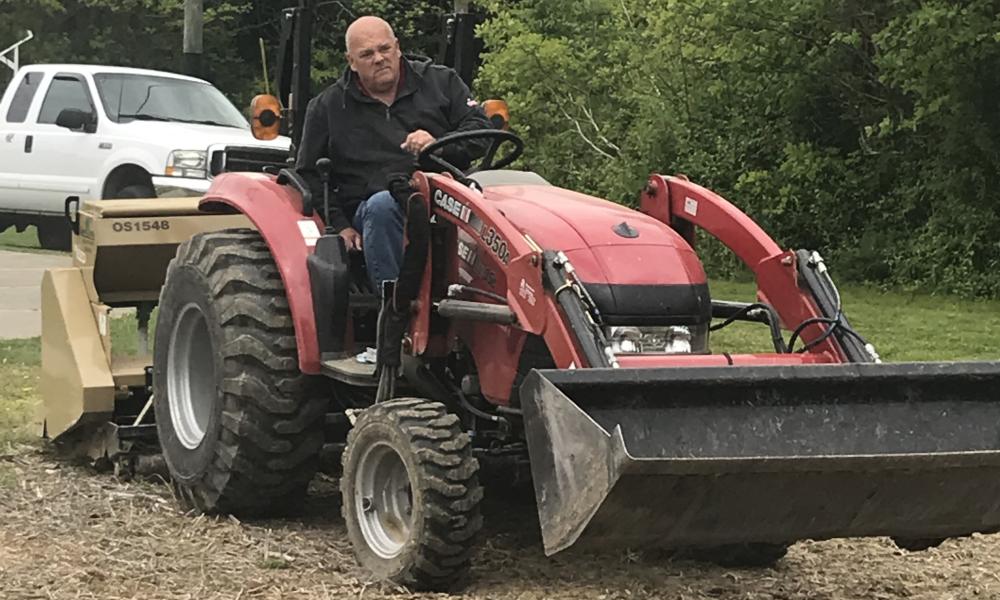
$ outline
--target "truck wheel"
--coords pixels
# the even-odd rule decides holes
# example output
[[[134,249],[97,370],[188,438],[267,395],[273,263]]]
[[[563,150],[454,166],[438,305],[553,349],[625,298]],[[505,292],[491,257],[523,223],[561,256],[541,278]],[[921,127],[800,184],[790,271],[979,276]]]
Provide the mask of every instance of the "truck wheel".
[[[151,184],[142,183],[138,184],[134,184],[123,187],[115,191],[108,195],[107,199],[122,199],[145,198],[153,198],[157,197],[154,189]]]
[[[471,552],[482,524],[479,504],[483,495],[478,479],[478,462],[472,457],[470,438],[462,431],[458,416],[448,413],[441,403],[421,399],[407,398],[384,402],[366,409],[357,419],[348,437],[347,447],[343,456],[342,511],[350,539],[359,562],[376,576],[421,590],[445,591],[459,583],[469,569]]]
[[[228,230],[197,235],[181,245],[169,266],[161,294],[154,350],[154,405],[159,439],[177,497],[187,507],[206,513],[234,513],[248,515],[287,513],[305,497],[307,487],[316,470],[327,401],[320,378],[303,375],[299,370],[293,325],[281,279],[267,246],[256,231]]]
[[[756,568],[773,566],[787,554],[788,544],[761,543],[746,543],[742,544],[732,544],[709,548],[694,548],[688,554],[696,560],[711,562],[726,567],[747,567]]]
[[[44,249],[52,250],[67,251],[71,250],[71,232],[69,224],[64,219],[58,218],[52,218],[50,219],[44,219],[37,224],[37,235],[40,247]]]

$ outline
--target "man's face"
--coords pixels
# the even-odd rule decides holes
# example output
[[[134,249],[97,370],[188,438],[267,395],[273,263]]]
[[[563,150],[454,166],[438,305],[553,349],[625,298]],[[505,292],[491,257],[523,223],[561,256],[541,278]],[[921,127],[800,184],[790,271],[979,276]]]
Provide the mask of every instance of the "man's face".
[[[347,56],[350,67],[357,75],[366,89],[373,93],[382,94],[395,90],[398,80],[401,53],[398,42],[390,31],[380,27],[360,29],[353,35]]]

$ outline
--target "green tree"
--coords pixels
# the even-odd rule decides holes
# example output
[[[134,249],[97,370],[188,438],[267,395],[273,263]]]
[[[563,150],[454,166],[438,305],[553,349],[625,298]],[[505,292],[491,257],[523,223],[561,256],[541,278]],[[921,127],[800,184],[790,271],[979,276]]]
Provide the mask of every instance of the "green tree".
[[[892,284],[916,285],[973,295],[999,296],[1000,200],[996,191],[1000,52],[997,2],[981,0],[865,3],[855,0],[750,0],[743,2],[700,0],[522,0],[514,4],[491,1],[491,18],[481,29],[489,50],[480,78],[481,89],[506,97],[512,106],[515,127],[528,139],[528,163],[555,182],[624,202],[633,202],[647,172],[683,173],[723,194],[754,217],[784,246],[820,248],[844,277]],[[706,258],[715,266],[728,267],[711,246]]]

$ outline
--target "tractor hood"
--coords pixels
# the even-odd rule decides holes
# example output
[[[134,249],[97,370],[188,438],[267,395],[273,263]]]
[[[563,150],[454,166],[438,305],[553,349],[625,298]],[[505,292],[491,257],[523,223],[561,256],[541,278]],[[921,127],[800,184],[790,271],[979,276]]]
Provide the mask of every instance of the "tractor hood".
[[[632,322],[654,316],[671,315],[684,322],[708,320],[710,304],[705,272],[694,251],[680,235],[666,224],[639,212],[605,200],[549,185],[505,185],[487,187],[483,195],[523,233],[529,236],[544,250],[563,250],[605,315],[615,315]]]

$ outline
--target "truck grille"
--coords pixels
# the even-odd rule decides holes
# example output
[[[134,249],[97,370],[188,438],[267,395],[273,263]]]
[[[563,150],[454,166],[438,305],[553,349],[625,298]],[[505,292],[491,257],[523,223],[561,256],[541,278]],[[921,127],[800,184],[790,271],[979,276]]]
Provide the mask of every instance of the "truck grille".
[[[211,172],[213,176],[225,172],[262,172],[268,166],[280,168],[287,167],[288,151],[277,148],[245,147],[229,146],[224,149],[213,152],[211,162]]]

